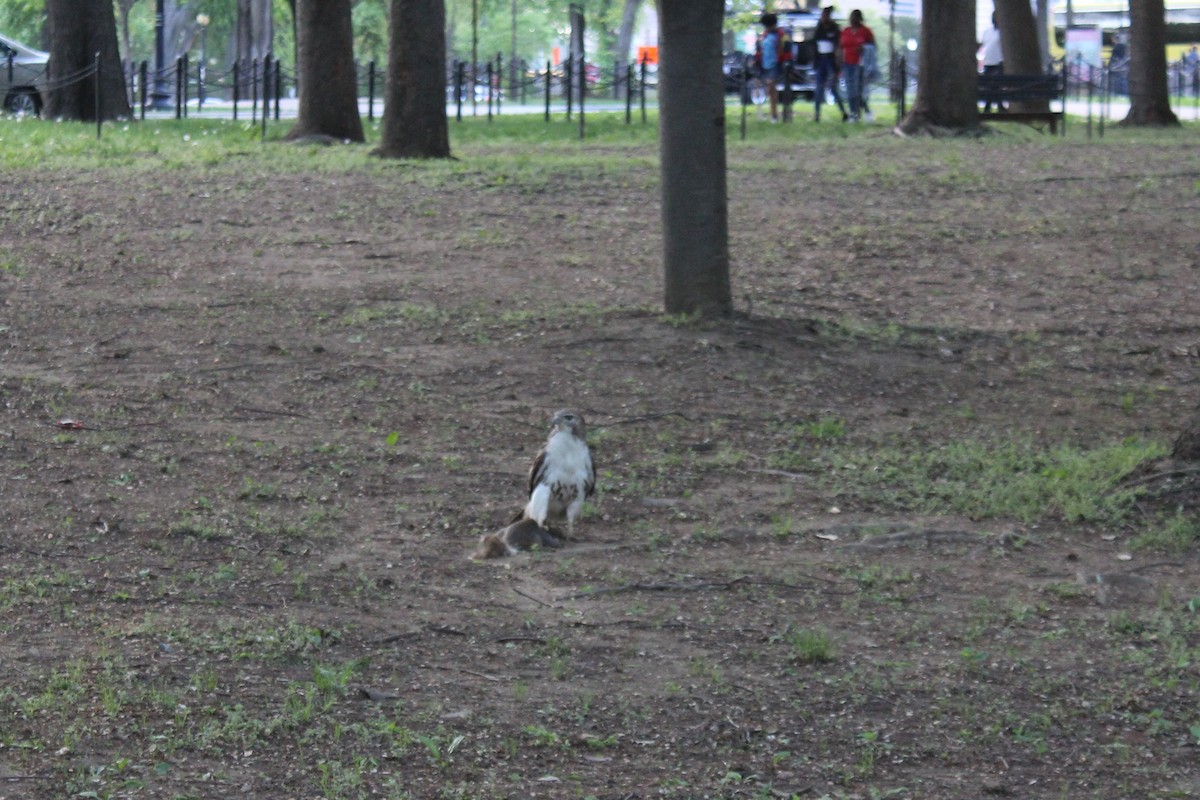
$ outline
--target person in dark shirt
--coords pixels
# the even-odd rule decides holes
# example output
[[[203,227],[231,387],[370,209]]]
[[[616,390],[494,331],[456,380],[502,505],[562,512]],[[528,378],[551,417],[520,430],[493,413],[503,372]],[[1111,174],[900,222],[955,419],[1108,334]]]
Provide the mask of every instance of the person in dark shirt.
[[[822,107],[826,101],[826,88],[830,90],[844,121],[849,119],[838,88],[838,66],[837,51],[840,45],[840,28],[832,17],[833,6],[827,6],[822,9],[822,13],[815,30],[814,38],[816,50],[814,66],[815,78],[814,102],[815,106],[815,120],[820,121]]]

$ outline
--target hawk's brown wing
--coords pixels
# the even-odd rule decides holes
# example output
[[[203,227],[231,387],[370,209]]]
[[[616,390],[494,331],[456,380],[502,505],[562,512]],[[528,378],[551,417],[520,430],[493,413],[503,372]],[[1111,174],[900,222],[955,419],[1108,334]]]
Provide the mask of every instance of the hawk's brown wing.
[[[539,451],[529,473],[528,490],[527,494],[532,495],[533,491],[542,481],[545,475],[546,467],[546,448],[542,447]]]
[[[596,476],[594,461],[589,447],[588,456],[588,478],[585,484],[585,498],[593,495],[595,487],[595,474]]]

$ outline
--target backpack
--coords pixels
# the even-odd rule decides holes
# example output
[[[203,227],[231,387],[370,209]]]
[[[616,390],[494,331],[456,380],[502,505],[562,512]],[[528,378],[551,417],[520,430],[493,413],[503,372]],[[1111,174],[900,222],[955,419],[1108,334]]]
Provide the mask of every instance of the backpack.
[[[762,69],[762,41],[765,36],[772,35],[777,37],[777,58],[780,65],[793,60],[793,46],[789,35],[781,28],[777,27],[772,31],[763,35],[756,43],[754,62],[757,68]]]

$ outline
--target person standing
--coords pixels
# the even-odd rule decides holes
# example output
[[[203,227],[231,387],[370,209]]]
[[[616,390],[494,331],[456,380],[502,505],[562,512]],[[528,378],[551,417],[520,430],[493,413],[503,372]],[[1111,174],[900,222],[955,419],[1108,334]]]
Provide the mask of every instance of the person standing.
[[[979,53],[982,64],[983,75],[998,75],[1004,73],[1000,30],[998,29],[996,13],[992,14],[991,21],[991,27],[985,30],[982,36]],[[984,106],[984,113],[991,111],[991,101],[987,100]],[[998,108],[1002,109],[1002,105],[998,103]]]
[[[791,42],[788,36],[778,25],[778,17],[773,13],[765,13],[759,18],[764,30],[756,45],[755,62],[759,72],[760,80],[764,83],[769,100],[771,121],[778,122],[778,81],[783,76],[785,63],[791,60],[792,56]]]
[[[875,41],[873,32],[864,24],[862,10],[855,9],[850,14],[848,27],[842,30],[840,40],[843,74],[845,78],[849,100],[851,120],[858,121],[863,103],[863,46],[869,44],[873,45]]]
[[[815,89],[814,93],[815,113],[815,121],[820,121],[822,107],[825,103],[827,86],[831,92],[844,121],[849,119],[838,88],[838,69],[837,52],[840,45],[840,28],[832,18],[833,6],[827,6],[823,8],[815,30],[814,38],[816,49],[814,69],[815,73]]]

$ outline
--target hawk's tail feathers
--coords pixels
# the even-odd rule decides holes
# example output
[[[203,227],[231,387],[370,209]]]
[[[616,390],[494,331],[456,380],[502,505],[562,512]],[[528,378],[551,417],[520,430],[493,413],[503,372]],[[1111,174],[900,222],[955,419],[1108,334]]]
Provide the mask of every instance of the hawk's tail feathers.
[[[549,512],[550,488],[544,484],[539,484],[532,492],[529,500],[524,510],[524,517],[535,521],[539,526],[544,527]]]

